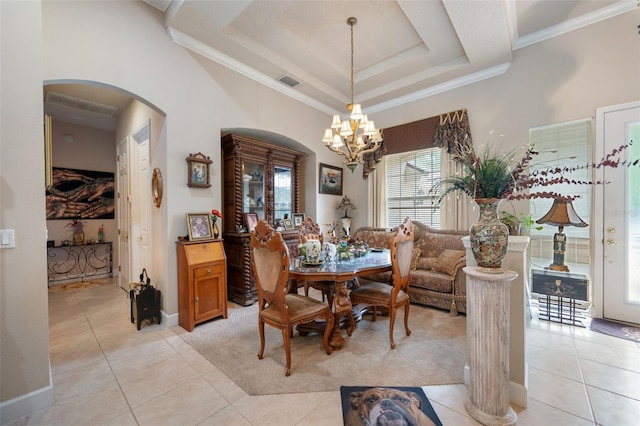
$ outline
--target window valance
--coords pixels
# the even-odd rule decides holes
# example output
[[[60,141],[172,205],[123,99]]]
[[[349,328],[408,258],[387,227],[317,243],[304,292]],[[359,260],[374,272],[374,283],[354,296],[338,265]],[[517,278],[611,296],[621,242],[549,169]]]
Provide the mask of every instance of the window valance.
[[[466,108],[456,111],[384,129],[382,146],[374,152],[364,156],[363,175],[364,179],[375,169],[376,165],[384,155],[406,152],[435,147],[445,147],[449,155],[461,147],[467,147],[471,145],[471,134],[467,111]]]

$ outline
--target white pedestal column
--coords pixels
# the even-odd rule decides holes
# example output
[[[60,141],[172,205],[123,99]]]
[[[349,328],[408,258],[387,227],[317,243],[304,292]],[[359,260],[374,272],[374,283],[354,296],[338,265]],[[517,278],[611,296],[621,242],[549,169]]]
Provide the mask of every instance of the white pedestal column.
[[[516,272],[518,276],[513,282],[510,289],[511,296],[510,315],[510,342],[510,401],[525,409],[528,405],[528,367],[525,359],[526,345],[525,338],[528,307],[529,269],[527,259],[527,251],[530,240],[529,236],[509,236],[507,255],[503,261],[502,265],[504,269]],[[469,267],[476,265],[471,249],[469,237],[465,236],[462,240],[467,252],[466,260]],[[467,382],[466,377],[469,373],[465,371],[465,383]]]
[[[510,283],[519,275],[511,270],[500,274],[490,274],[477,271],[475,267],[464,267],[467,278],[467,336],[469,379],[465,401],[465,409],[476,420],[485,425],[516,425],[517,416],[509,403],[509,324],[510,302]]]

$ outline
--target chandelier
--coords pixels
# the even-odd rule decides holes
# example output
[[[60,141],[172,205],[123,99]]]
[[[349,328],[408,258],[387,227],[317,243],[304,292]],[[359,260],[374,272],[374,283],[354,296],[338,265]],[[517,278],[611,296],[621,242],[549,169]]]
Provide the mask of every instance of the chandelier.
[[[322,140],[330,150],[335,152],[345,157],[343,163],[353,172],[359,164],[364,164],[363,155],[375,151],[379,146],[382,141],[381,131],[375,128],[373,120],[368,120],[367,115],[362,113],[361,105],[354,103],[354,54],[353,27],[358,20],[354,17],[347,18],[347,23],[351,28],[351,103],[347,105],[350,115],[344,120],[338,115],[334,115],[331,127],[326,129]]]

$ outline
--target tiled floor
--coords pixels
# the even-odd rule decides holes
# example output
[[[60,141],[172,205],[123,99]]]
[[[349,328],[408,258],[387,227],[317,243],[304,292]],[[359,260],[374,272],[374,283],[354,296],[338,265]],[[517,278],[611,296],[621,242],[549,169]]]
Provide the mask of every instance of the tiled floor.
[[[50,352],[55,399],[55,403],[50,409],[16,421],[12,425],[275,425],[342,425],[339,390],[330,392],[263,396],[249,396],[164,325],[145,325],[140,332],[129,320],[129,301],[126,293],[113,283],[92,289],[63,294],[49,293]],[[640,416],[640,344],[592,332],[588,329],[537,320],[534,312],[526,336],[529,371],[529,408],[514,407],[520,425],[638,425]],[[443,425],[477,425],[466,413],[463,405],[465,385],[423,387]],[[230,304],[230,309],[242,309],[236,305]],[[294,371],[290,380],[296,380]]]

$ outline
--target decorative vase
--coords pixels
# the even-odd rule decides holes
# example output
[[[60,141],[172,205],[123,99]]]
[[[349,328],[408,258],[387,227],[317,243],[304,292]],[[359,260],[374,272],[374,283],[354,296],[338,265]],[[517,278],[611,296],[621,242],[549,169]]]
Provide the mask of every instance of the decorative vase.
[[[342,217],[341,220],[342,225],[345,235],[345,236],[349,236],[350,234],[351,218],[349,217]]]
[[[305,244],[306,254],[306,262],[311,264],[320,263],[321,244],[319,240],[307,240]]]
[[[477,270],[481,272],[490,273],[503,273],[502,262],[507,253],[509,228],[498,219],[497,208],[501,199],[490,198],[488,199],[479,198],[475,200],[479,207],[480,211],[479,221],[472,225],[470,229],[470,240],[472,252],[477,264]]]
[[[214,221],[213,224],[212,229],[213,233],[213,237],[217,239],[219,236],[219,229],[218,229],[216,221]]]
[[[84,233],[82,232],[78,232],[80,233],[74,233],[73,236],[75,245],[76,244],[83,244],[84,242]]]

